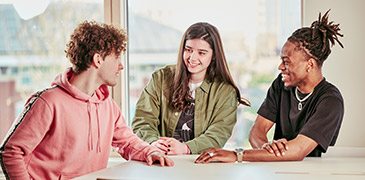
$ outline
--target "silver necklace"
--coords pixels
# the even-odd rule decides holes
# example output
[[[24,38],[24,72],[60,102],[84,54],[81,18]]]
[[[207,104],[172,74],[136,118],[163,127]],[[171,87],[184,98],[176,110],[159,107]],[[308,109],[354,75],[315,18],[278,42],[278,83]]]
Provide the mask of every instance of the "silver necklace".
[[[295,92],[296,97],[299,102],[298,105],[298,110],[301,111],[303,107],[302,102],[306,100],[310,97],[313,92],[313,91],[307,95],[307,96],[302,99],[299,98],[298,93],[298,87],[296,87]]]

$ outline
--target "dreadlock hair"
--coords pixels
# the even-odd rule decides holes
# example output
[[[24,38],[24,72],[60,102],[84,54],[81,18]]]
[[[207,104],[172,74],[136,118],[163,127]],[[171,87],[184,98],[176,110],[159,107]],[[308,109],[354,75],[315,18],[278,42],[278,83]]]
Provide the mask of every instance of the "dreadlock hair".
[[[288,38],[288,42],[289,41],[297,45],[296,49],[304,51],[304,53],[308,59],[311,58],[315,59],[320,68],[331,52],[330,44],[331,42],[331,48],[335,44],[335,40],[343,49],[344,47],[338,39],[338,36],[343,37],[343,34],[338,33],[340,30],[339,25],[341,24],[336,24],[332,21],[329,22],[328,17],[329,11],[332,9],[330,9],[324,14],[322,18],[320,12],[319,15],[318,20],[313,22],[310,27],[304,27],[297,30]]]
[[[207,69],[206,79],[209,81],[217,80],[219,82],[225,82],[233,86],[236,91],[237,98],[239,103],[247,106],[251,105],[248,99],[241,97],[240,92],[238,88],[235,84],[231,76],[226,59],[224,53],[221,38],[219,34],[218,29],[212,25],[208,23],[203,22],[199,22],[192,25],[187,29],[182,38],[178,55],[178,60],[176,66],[176,71],[173,84],[172,91],[171,104],[174,109],[179,110],[185,110],[189,108],[193,100],[190,94],[188,83],[191,76],[184,62],[183,57],[185,46],[187,40],[197,39],[201,39],[205,41],[209,44],[213,51],[212,59],[210,64]]]

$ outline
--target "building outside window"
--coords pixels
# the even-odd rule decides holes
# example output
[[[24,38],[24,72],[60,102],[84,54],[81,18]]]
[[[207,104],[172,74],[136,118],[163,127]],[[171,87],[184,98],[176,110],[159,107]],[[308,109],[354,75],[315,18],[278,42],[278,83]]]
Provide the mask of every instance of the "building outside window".
[[[50,86],[56,75],[64,71],[70,64],[66,57],[64,52],[67,43],[72,32],[79,23],[85,20],[103,21],[103,0],[48,0],[28,1],[24,0],[8,1],[5,0],[0,2],[0,95],[0,138],[2,141],[11,125],[23,109],[26,101],[32,94],[38,91]]]

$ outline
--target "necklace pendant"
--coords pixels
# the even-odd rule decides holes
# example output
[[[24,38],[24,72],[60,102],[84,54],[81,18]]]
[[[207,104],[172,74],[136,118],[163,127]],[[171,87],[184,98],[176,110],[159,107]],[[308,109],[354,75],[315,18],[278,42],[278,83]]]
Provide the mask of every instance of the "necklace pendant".
[[[298,104],[298,110],[301,111],[302,109],[302,103],[300,101]]]
[[[298,93],[298,85],[295,90],[295,95],[297,100],[299,101],[298,106],[298,110],[301,111],[303,107],[302,103],[300,103],[308,99],[314,91],[313,91],[307,95],[302,99],[299,98]]]

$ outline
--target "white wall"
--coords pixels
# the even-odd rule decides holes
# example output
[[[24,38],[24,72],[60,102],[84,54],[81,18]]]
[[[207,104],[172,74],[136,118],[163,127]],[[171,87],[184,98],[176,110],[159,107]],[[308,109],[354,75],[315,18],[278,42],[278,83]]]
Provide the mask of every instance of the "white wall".
[[[332,52],[329,57],[325,62],[323,68],[323,73],[327,80],[337,86],[340,90],[344,98],[345,106],[345,113],[339,137],[336,146],[348,146],[365,147],[365,63],[365,59],[363,53],[365,53],[365,9],[365,0],[303,0],[303,14],[304,26],[309,26],[314,20],[318,19],[318,14],[320,11],[323,15],[328,9],[332,9],[328,19],[340,24],[341,31],[345,38],[339,38],[345,47],[344,49],[340,48],[337,44],[332,48]]]

